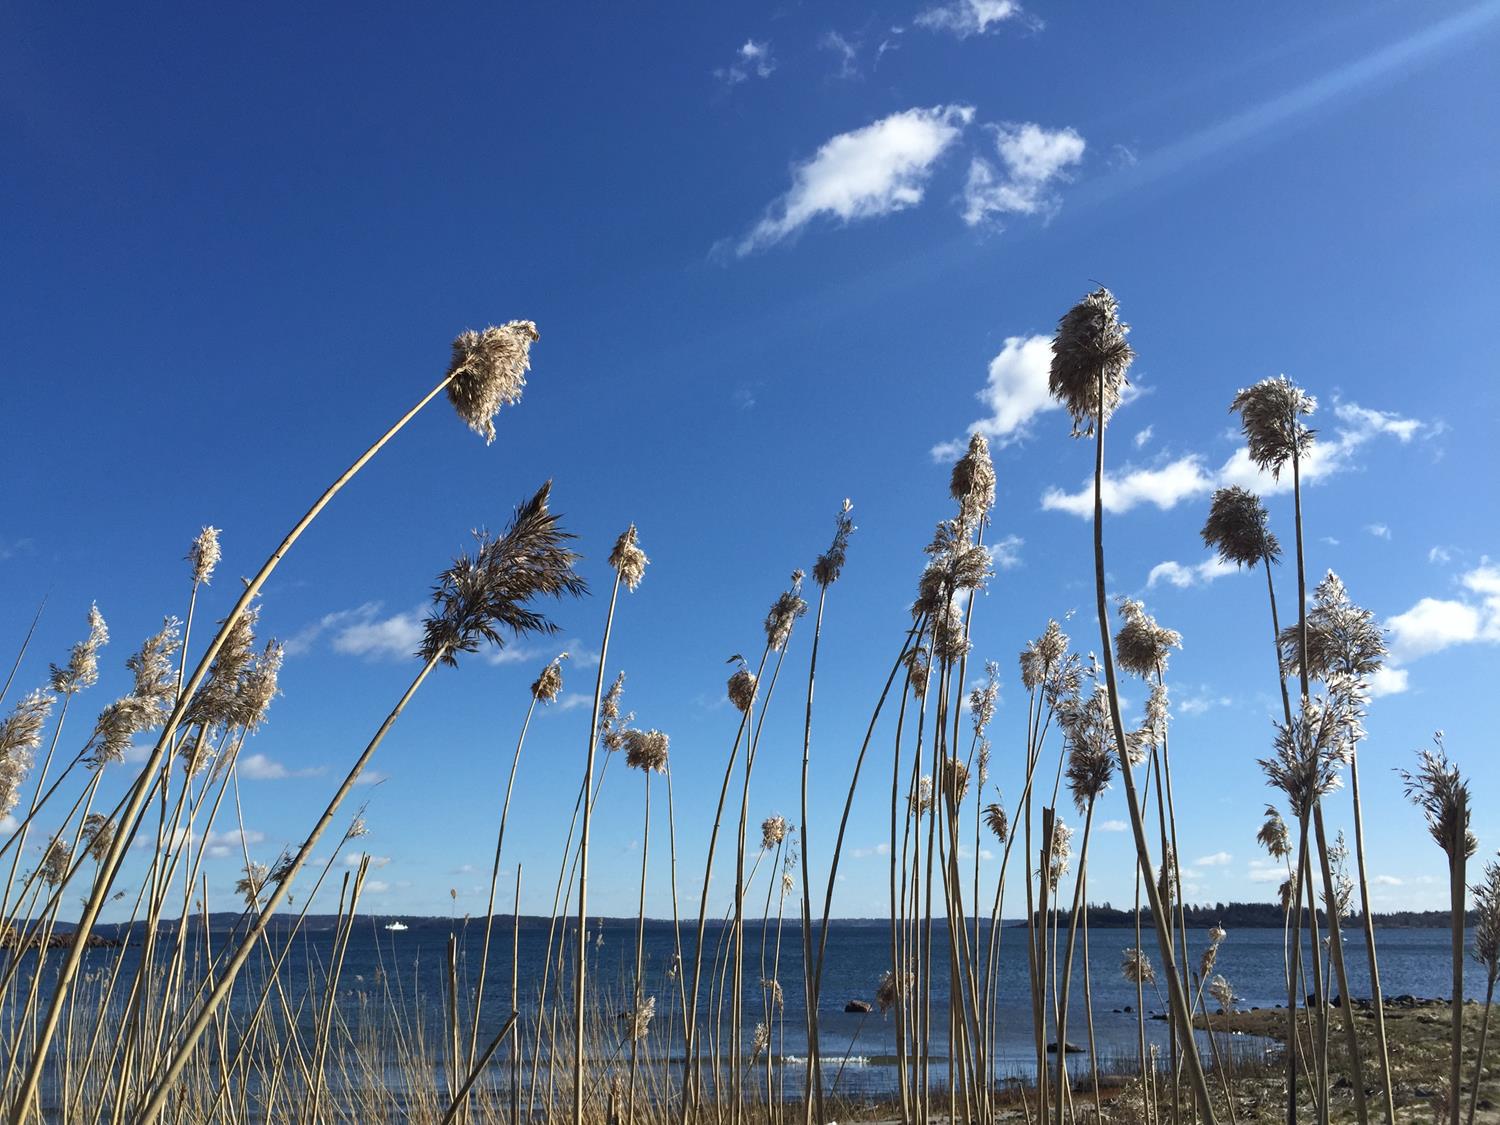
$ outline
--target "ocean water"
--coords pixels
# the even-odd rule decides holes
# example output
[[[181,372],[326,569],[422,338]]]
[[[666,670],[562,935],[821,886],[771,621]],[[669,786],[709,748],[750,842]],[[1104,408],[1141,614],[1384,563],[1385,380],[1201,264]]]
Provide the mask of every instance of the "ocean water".
[[[469,1012],[485,936],[482,920],[405,919],[406,931],[384,929],[390,918],[363,918],[356,923],[344,961],[336,1003],[352,1029],[387,1007],[400,1011],[408,1028],[420,1029],[439,1056],[447,1004],[450,937],[455,943],[461,1014]],[[876,985],[891,961],[887,921],[834,921],[829,932],[819,1015],[825,1083],[837,1082],[839,1094],[880,1096],[896,1088],[896,1035],[891,1016],[843,1011],[848,1001],[874,1002]],[[788,1096],[798,1091],[807,1045],[800,928],[788,923],[779,934],[773,918],[763,934],[759,919],[748,924],[745,945],[744,1039],[749,1044],[756,1023],[768,1021],[773,1056],[784,1063]],[[1135,986],[1121,977],[1122,953],[1135,944],[1134,929],[1092,929],[1089,935],[1089,975],[1100,1067],[1133,1069],[1139,1049]],[[993,1066],[996,1081],[1028,1080],[1035,1070],[1024,925],[1002,926],[997,990],[998,1040]],[[599,997],[604,1020],[593,1049],[615,1055],[621,1052],[636,955],[636,922],[632,919],[590,920],[588,931],[590,987]],[[1387,929],[1377,935],[1385,995],[1448,996],[1449,934],[1443,929]],[[1269,929],[1230,931],[1213,969],[1232,983],[1238,1007],[1272,1007],[1285,1003],[1282,931]],[[682,1056],[681,981],[673,972],[679,938],[670,922],[647,921],[643,940],[644,995],[656,997],[656,1018],[651,1030],[651,1057]],[[335,943],[332,921],[309,920],[282,966],[282,985],[294,1009],[311,982],[320,988]],[[548,920],[523,918],[519,930],[519,1010],[523,1044],[532,1039],[548,935]],[[510,1012],[512,919],[495,918],[479,1039],[482,1046]],[[948,974],[935,973],[933,1007],[935,1081],[941,1081],[948,1019]],[[1066,1038],[1086,1047],[1083,950],[1079,942]],[[244,1012],[258,1002],[267,962],[259,953],[248,965],[230,1005]],[[1347,934],[1344,947],[1353,996],[1369,995],[1363,940],[1357,931]],[[709,978],[727,928],[711,922],[706,931],[700,1025],[710,1016]],[[1268,1041],[1238,1036],[1220,1038],[1239,1057],[1261,1055],[1272,1048]],[[785,1008],[767,1016],[761,974],[781,980]],[[86,953],[85,973],[100,974],[120,951],[99,949]],[[692,924],[680,934],[686,984],[691,987],[694,956]],[[1154,1017],[1146,1022],[1148,1040],[1167,1052],[1168,1024]],[[1150,1017],[1166,1012],[1165,994],[1147,985],[1145,1009]],[[1208,942],[1206,930],[1189,931],[1189,950],[1195,966]],[[234,936],[232,927],[213,927],[212,948],[222,951]],[[1482,972],[1474,965],[1467,982],[1468,995],[1482,997]],[[571,997],[572,929],[564,955],[566,995]],[[123,953],[127,973],[139,963],[139,946],[133,942]],[[934,949],[945,959],[946,938],[941,921],[935,924]],[[1154,935],[1148,927],[1142,941],[1153,962],[1159,964]],[[1075,1055],[1071,1065],[1076,1074],[1087,1065],[1087,1055]],[[980,944],[988,944],[989,925],[980,925]],[[497,1082],[509,1069],[496,1060]]]

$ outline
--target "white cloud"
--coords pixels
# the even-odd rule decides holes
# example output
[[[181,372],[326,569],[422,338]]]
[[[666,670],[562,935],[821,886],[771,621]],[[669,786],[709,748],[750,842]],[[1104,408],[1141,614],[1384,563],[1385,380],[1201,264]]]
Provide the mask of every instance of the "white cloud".
[[[1366,525],[1365,530],[1371,535],[1377,538],[1388,540],[1392,537],[1390,529],[1388,525],[1376,523]]]
[[[371,786],[380,784],[388,780],[388,775],[379,771],[366,769],[356,779],[354,783],[357,786]]]
[[[367,879],[363,884],[363,891],[367,893],[378,894],[384,894],[390,890],[390,884],[382,880]]]
[[[1137,449],[1141,449],[1150,442],[1154,434],[1154,426],[1148,425],[1136,434],[1133,439],[1133,444]]]
[[[870,847],[858,848],[852,850],[850,854],[853,858],[858,859],[889,856],[891,846],[886,841]]]
[[[424,634],[421,615],[414,611],[397,613],[385,618],[371,617],[342,627],[333,637],[332,646],[339,653],[370,658],[407,658],[412,656],[420,645]]]
[[[1194,866],[1199,867],[1225,866],[1232,862],[1233,856],[1229,853],[1222,851],[1194,860]]]
[[[1397,877],[1382,874],[1374,876],[1371,880],[1372,883],[1383,886],[1402,886],[1404,881]]]
[[[1369,688],[1371,697],[1376,698],[1404,693],[1409,688],[1409,674],[1406,669],[1389,665],[1379,669],[1370,677]]]
[[[953,105],[904,110],[856,130],[835,136],[823,144],[814,156],[792,168],[792,187],[769,207],[767,215],[737,244],[740,257],[770,246],[796,233],[820,214],[848,223],[909,208],[922,201],[925,184],[938,159],[952,146],[973,118],[973,107]]]
[[[1051,131],[1035,123],[993,126],[1001,167],[997,168],[986,159],[975,157],[971,162],[964,192],[963,220],[973,227],[998,215],[1009,214],[1029,215],[1054,212],[1058,204],[1053,184],[1068,179],[1068,171],[1082,160],[1086,145],[1084,138],[1070,127]]]
[[[1116,474],[1105,474],[1102,491],[1103,508],[1111,514],[1122,514],[1143,503],[1150,503],[1163,510],[1170,509],[1183,500],[1202,495],[1214,488],[1214,481],[1197,455],[1188,455],[1153,468],[1127,468]],[[1043,509],[1061,511],[1085,518],[1092,517],[1094,500],[1093,482],[1091,478],[1074,494],[1054,488],[1048,489],[1042,500]]]
[[[716,68],[714,76],[732,86],[743,82],[752,77],[767,78],[775,71],[776,64],[768,41],[758,41],[750,38],[737,50],[734,61],[726,67]]]
[[[976,396],[989,413],[970,426],[969,433],[981,433],[994,445],[1002,448],[1026,435],[1030,421],[1040,413],[1061,408],[1048,391],[1051,356],[1051,337],[1035,335],[1027,337],[1010,337],[1005,340],[999,353],[990,361],[986,385]],[[962,454],[966,447],[966,441],[951,441],[935,446],[931,452],[935,461],[946,461]]]
[[[1126,821],[1114,819],[1101,821],[1098,826],[1101,831],[1112,832],[1124,832],[1129,829],[1129,825]]]
[[[1256,859],[1251,861],[1247,876],[1250,881],[1256,883],[1279,883],[1287,878],[1285,868],[1279,868],[1263,859]]]
[[[995,543],[988,545],[987,550],[993,565],[998,569],[1013,569],[1021,564],[1020,549],[1024,544],[1024,539],[1014,534],[1010,534]]]
[[[1158,564],[1150,570],[1146,587],[1153,588],[1160,582],[1164,581],[1178,588],[1185,588],[1212,581],[1217,578],[1234,572],[1237,568],[1234,564],[1226,562],[1215,555],[1199,563],[1189,566],[1170,560]]]
[[[1428,553],[1428,562],[1439,565],[1445,565],[1451,562],[1452,558],[1452,554],[1447,548],[1440,546],[1433,546]]]
[[[1231,697],[1224,695],[1216,695],[1210,692],[1189,696],[1181,699],[1177,706],[1179,712],[1184,715],[1202,714],[1216,707],[1225,708],[1232,706],[1234,701]]]
[[[1463,602],[1423,597],[1410,609],[1389,619],[1386,625],[1394,639],[1393,652],[1396,658],[1404,661],[1437,652],[1456,644],[1472,642],[1479,639],[1483,622],[1480,609]]]
[[[1443,427],[1364,407],[1352,402],[1337,402],[1333,407],[1335,422],[1332,432],[1320,431],[1317,440],[1301,464],[1301,474],[1304,485],[1354,467],[1356,452],[1376,437],[1391,436],[1404,446],[1418,436],[1431,437],[1442,432]],[[1279,478],[1261,470],[1251,461],[1247,448],[1241,447],[1225,463],[1219,473],[1221,485],[1240,485],[1264,496],[1293,490],[1293,477],[1289,469],[1283,471]]]
[[[948,32],[962,38],[985,33],[1023,14],[1020,5],[1010,0],[949,0],[949,2],[923,10],[914,19],[914,24],[931,30]]]
[[[1238,485],[1264,495],[1288,492],[1293,488],[1292,472],[1284,470],[1278,480],[1252,463],[1246,448],[1240,447],[1215,472],[1208,469],[1201,455],[1189,454],[1153,468],[1138,469],[1128,466],[1114,474],[1106,473],[1104,485],[1104,507],[1113,514],[1120,514],[1147,501],[1165,510],[1183,501],[1207,494],[1215,488]],[[1337,422],[1331,434],[1322,433],[1300,467],[1303,484],[1309,484],[1354,467],[1356,452],[1377,436],[1391,436],[1406,445],[1418,436],[1431,437],[1442,432],[1443,427],[1347,403],[1336,403],[1332,411]],[[1051,487],[1043,496],[1043,509],[1064,511],[1084,518],[1092,517],[1093,487],[1091,478],[1074,494]]]
[[[831,51],[837,55],[840,61],[840,67],[837,77],[848,80],[859,76],[859,71],[856,62],[858,51],[858,44],[836,31],[830,30],[821,37],[818,44],[820,48]]]
[[[238,759],[237,768],[239,777],[250,780],[278,780],[290,778],[315,776],[324,772],[323,767],[310,767],[298,770],[293,770],[261,753],[256,753]]]
[[[14,833],[19,826],[18,823],[13,816],[8,813],[0,817],[0,833]]]
[[[351,851],[344,856],[343,861],[344,866],[351,868],[356,868],[360,865],[365,853]],[[370,855],[370,868],[382,868],[388,865],[391,861],[390,857]]]

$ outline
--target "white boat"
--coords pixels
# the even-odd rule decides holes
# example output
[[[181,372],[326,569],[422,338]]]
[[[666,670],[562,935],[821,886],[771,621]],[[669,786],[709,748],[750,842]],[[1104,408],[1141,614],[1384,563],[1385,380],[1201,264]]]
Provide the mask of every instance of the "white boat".
[[[401,932],[410,928],[399,920],[386,924],[383,928],[388,931]]]

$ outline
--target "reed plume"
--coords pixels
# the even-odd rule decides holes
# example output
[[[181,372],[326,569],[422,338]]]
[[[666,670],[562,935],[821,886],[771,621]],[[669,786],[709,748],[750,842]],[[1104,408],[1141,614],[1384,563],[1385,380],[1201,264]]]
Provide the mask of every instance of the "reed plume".
[[[986,437],[978,432],[972,434],[965,454],[955,462],[950,479],[950,495],[959,503],[960,519],[967,527],[980,527],[988,522],[994,505],[997,480]]]
[[[1451,1006],[1452,1030],[1447,1112],[1449,1125],[1459,1125],[1462,1056],[1465,900],[1464,874],[1467,861],[1477,850],[1477,840],[1470,829],[1470,794],[1467,782],[1447,756],[1442,731],[1434,734],[1435,748],[1420,750],[1417,771],[1399,770],[1407,798],[1423,811],[1431,836],[1448,856],[1450,879],[1452,985]]]
[[[71,695],[95,684],[98,678],[98,651],[109,642],[109,632],[105,621],[96,604],[91,606],[87,617],[89,633],[87,637],[73,646],[66,664],[59,666],[55,664],[50,666],[50,690],[57,695]]]
[[[42,732],[55,702],[54,696],[38,688],[25,696],[0,723],[0,819],[8,815],[19,805],[20,788],[33,765],[35,752],[41,741]]]
[[[1283,374],[1238,391],[1229,409],[1240,414],[1250,458],[1260,468],[1278,478],[1287,463],[1306,454],[1316,434],[1301,421],[1316,410],[1317,401]]]
[[[190,564],[192,581],[195,586],[208,584],[221,558],[220,529],[210,526],[203,527],[190,546],[186,559]]]
[[[463,332],[453,342],[447,384],[448,398],[463,421],[489,445],[496,436],[493,420],[502,407],[519,401],[526,384],[525,376],[530,366],[529,353],[531,345],[540,339],[536,326],[532,321],[512,321],[502,326]]]
[[[1280,561],[1281,548],[1276,536],[1269,529],[1269,516],[1260,498],[1242,487],[1234,486],[1215,490],[1211,501],[1210,512],[1200,533],[1205,545],[1216,550],[1221,561],[1241,567],[1252,567],[1264,562],[1275,563]]]
[[[1074,437],[1094,435],[1096,427],[1102,428],[1119,404],[1127,382],[1126,373],[1135,355],[1126,339],[1131,328],[1119,320],[1117,302],[1111,291],[1102,287],[1088,294],[1061,318],[1053,342],[1053,356],[1049,377],[1049,394],[1060,401],[1071,417]]]

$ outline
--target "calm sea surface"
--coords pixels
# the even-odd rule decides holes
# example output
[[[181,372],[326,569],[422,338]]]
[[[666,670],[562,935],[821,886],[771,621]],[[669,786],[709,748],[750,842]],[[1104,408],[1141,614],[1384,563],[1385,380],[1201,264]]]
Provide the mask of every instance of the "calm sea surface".
[[[431,1044],[441,1044],[448,985],[448,942],[456,937],[462,1011],[469,1010],[485,934],[482,922],[406,918],[406,931],[386,931],[384,918],[358,921],[343,966],[338,1001],[351,1027],[392,1006],[403,1012],[409,1025],[426,1029]],[[878,978],[890,964],[890,929],[885,921],[841,921],[831,925],[820,1012],[826,1081],[838,1076],[840,1094],[882,1094],[895,1088],[895,1031],[888,1016],[844,1012],[849,1000],[873,1001]],[[782,929],[778,951],[774,918],[762,946],[760,921],[751,924],[746,936],[745,1041],[766,1015],[759,978],[775,974],[783,985],[785,1008],[771,1019],[773,1053],[795,1073],[806,1050],[800,930],[791,924]],[[1135,986],[1121,978],[1122,952],[1136,942],[1133,929],[1091,929],[1089,955],[1097,1047],[1102,1065],[1132,1066],[1138,1050]],[[1003,926],[1000,952],[997,1078],[1027,1078],[1034,1070],[1024,926]],[[1388,929],[1377,936],[1385,994],[1447,997],[1449,990],[1449,932],[1439,929]],[[1213,970],[1231,981],[1240,1007],[1284,1005],[1282,932],[1271,928],[1230,931]],[[680,983],[671,974],[677,940],[670,922],[647,922],[644,942],[646,995],[657,997],[652,1054],[681,1053]],[[607,1029],[627,1004],[635,957],[635,921],[607,919],[589,922],[590,985],[604,990]],[[309,922],[283,966],[283,982],[293,1007],[310,980],[320,981],[333,948],[332,924]],[[495,920],[480,1042],[492,1035],[510,1009],[512,921],[508,917]],[[523,919],[520,928],[520,1008],[523,1031],[533,1024],[548,935],[547,920]],[[1345,951],[1353,995],[1368,996],[1369,981],[1362,939],[1358,931],[1346,934]],[[1071,1043],[1087,1045],[1080,946],[1067,1037]],[[232,1003],[243,1011],[257,1002],[266,964],[258,955],[248,966]],[[724,928],[710,923],[705,943],[705,980],[699,1013],[708,1012],[707,980]],[[934,990],[934,1027],[947,1028],[947,973],[938,972]],[[85,971],[106,970],[120,951],[99,949],[87,953]],[[1155,1019],[1147,1022],[1148,1040],[1167,1049],[1167,1025]],[[689,985],[693,965],[692,926],[684,926],[681,940]],[[1188,937],[1194,965],[1208,942],[1205,931],[1193,930]],[[1467,993],[1482,998],[1482,971],[1471,963]],[[1165,1011],[1164,995],[1147,986],[1147,1014]],[[1234,1044],[1240,1055],[1262,1052],[1267,1043],[1242,1038]],[[211,940],[218,951],[230,941],[232,930],[215,928]],[[1159,966],[1154,934],[1143,934],[1146,951]],[[137,945],[123,953],[127,972],[139,962]],[[934,948],[947,950],[939,922]],[[988,942],[988,925],[981,926],[981,942]]]

